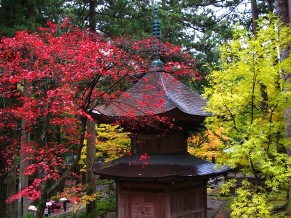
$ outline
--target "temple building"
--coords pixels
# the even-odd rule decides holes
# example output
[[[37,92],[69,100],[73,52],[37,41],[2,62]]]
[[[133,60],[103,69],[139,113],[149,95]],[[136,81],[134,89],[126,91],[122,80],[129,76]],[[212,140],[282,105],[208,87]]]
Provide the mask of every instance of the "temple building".
[[[209,178],[226,174],[230,167],[216,167],[214,163],[190,155],[187,150],[187,140],[191,133],[201,127],[205,118],[211,114],[204,110],[207,101],[165,71],[159,56],[160,51],[156,50],[152,64],[149,67],[148,73],[127,91],[108,105],[100,106],[94,110],[92,115],[96,120],[96,122],[113,123],[120,120],[120,125],[127,131],[131,131],[131,152],[118,159],[108,163],[104,163],[101,167],[96,168],[94,172],[103,178],[114,179],[116,183],[117,207],[117,218],[207,218],[207,182]],[[159,23],[157,9],[154,9],[154,36],[159,40]]]

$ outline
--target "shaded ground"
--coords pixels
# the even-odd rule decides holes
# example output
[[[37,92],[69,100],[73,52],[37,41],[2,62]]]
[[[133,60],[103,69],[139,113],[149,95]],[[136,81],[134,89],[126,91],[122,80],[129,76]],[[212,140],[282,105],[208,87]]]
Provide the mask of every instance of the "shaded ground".
[[[217,196],[220,190],[220,184],[217,185],[219,186],[212,187],[208,193],[207,200],[207,217],[210,218],[230,218],[230,215],[229,202],[220,198]]]

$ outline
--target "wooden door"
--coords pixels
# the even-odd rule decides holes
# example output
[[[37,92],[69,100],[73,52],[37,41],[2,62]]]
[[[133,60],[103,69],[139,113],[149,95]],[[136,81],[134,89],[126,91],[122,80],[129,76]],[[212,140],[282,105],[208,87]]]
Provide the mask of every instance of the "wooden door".
[[[139,194],[135,195],[132,195],[131,206],[131,218],[155,218],[154,207],[154,196],[145,194]]]

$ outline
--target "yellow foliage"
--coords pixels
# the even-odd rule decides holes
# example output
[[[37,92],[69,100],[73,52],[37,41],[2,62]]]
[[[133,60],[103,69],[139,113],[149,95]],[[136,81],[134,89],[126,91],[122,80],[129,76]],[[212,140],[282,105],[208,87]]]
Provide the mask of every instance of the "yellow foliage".
[[[96,193],[94,193],[90,195],[87,194],[81,197],[81,199],[80,199],[82,203],[87,204],[89,204],[97,199],[98,195],[97,191]]]
[[[121,156],[127,152],[130,148],[130,138],[128,137],[128,133],[123,132],[123,130],[119,127],[121,126],[113,125],[101,124],[96,127],[97,133],[96,147],[97,151],[96,155],[97,159],[99,159],[103,161],[109,161],[117,158]]]
[[[117,125],[99,124],[100,125],[96,125],[96,130],[97,134],[96,139],[96,159],[103,162],[104,161],[108,161],[113,160],[121,156],[130,150],[130,138],[128,137],[128,133],[124,132],[121,127]],[[84,144],[86,145],[82,148],[81,157],[79,163],[82,167],[81,171],[85,171],[86,167],[85,165],[86,161],[86,159],[87,141],[85,140]]]
[[[256,190],[253,185],[246,180],[242,180],[242,187],[237,189],[236,191],[237,195],[233,200],[231,207],[232,210],[231,215],[233,217],[257,218],[261,218],[270,217],[270,213],[271,207],[267,202],[268,196],[266,193],[261,193]]]
[[[267,201],[270,190],[275,191],[286,188],[291,174],[290,165],[290,157],[286,153],[286,149],[289,144],[286,139],[284,117],[285,109],[290,107],[290,101],[285,101],[291,97],[290,85],[282,77],[282,72],[288,72],[291,68],[291,55],[281,62],[278,56],[291,42],[291,30],[289,26],[284,26],[271,16],[264,16],[258,20],[258,30],[255,37],[245,29],[236,28],[234,39],[221,47],[221,65],[207,77],[210,86],[205,89],[205,95],[208,99],[207,110],[212,112],[213,116],[206,118],[206,127],[212,131],[222,127],[229,139],[224,142],[225,148],[223,163],[233,168],[237,168],[243,175],[257,175],[262,179],[262,183],[255,184],[244,182],[241,187],[237,189],[236,195],[231,205],[232,217],[270,217],[270,208]],[[211,148],[211,144],[205,144]],[[212,140],[214,144],[217,140]]]

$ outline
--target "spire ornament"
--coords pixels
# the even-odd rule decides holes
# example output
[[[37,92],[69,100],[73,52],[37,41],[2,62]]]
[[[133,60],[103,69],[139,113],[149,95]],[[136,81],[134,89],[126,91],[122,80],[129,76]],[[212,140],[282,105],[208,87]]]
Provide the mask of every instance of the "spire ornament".
[[[154,59],[149,68],[149,72],[156,72],[165,71],[163,63],[160,59],[161,52],[160,39],[160,24],[158,14],[158,8],[159,7],[155,6],[154,11],[153,27],[154,45]]]
[[[160,24],[158,14],[158,9],[156,6],[154,9],[153,30],[154,42],[155,43],[154,46],[154,59],[160,59]]]

